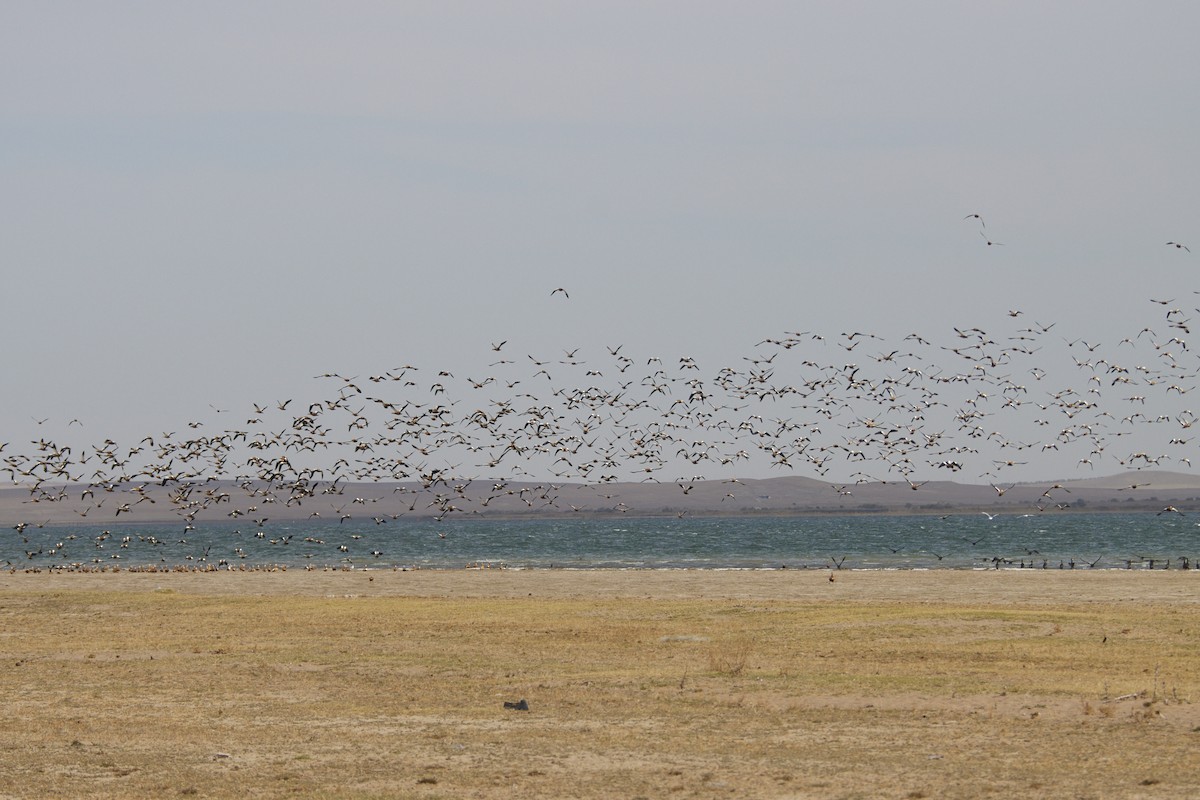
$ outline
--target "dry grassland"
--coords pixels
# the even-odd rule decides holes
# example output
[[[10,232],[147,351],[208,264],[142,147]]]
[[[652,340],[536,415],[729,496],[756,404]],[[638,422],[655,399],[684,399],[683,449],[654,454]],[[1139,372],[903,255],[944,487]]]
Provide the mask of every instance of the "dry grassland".
[[[904,577],[925,584],[931,599],[892,598],[866,575],[803,575],[756,593],[730,573],[702,592],[655,591],[655,573],[632,579],[620,596],[578,596],[568,576],[534,573],[448,593],[415,590],[395,576],[335,575],[307,591],[249,594],[257,576],[242,576],[238,592],[183,576],[109,582],[20,576],[0,582],[0,797],[460,797],[1179,798],[1200,796],[1200,616],[1189,575],[1172,575],[1168,600],[1121,598],[1075,586],[1066,601],[1050,602],[1018,580],[965,603],[938,589],[938,572]],[[523,699],[530,710],[506,710],[504,703]]]

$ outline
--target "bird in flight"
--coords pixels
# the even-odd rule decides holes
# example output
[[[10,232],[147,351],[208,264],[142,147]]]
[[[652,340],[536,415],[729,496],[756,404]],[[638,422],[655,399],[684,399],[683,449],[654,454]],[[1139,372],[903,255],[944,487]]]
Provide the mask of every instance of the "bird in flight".
[[[977,219],[982,227],[987,227],[981,215],[977,213],[972,213],[974,214],[969,214],[964,217],[963,220],[972,219]]]
[[[1190,248],[1185,245],[1175,242],[1171,241],[1166,243],[1168,246],[1172,246],[1178,249],[1182,249],[1190,253]]]
[[[569,299],[569,295],[565,289],[566,288],[558,287],[551,291],[551,296],[558,293],[562,293],[564,297]]]

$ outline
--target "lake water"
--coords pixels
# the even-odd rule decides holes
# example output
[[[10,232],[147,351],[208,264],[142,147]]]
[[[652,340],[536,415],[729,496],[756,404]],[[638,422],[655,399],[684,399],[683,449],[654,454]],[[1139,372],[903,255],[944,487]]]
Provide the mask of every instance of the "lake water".
[[[419,521],[401,519],[378,524],[371,521],[271,523],[261,530],[227,522],[201,523],[189,531],[181,523],[36,527],[0,532],[0,562],[11,568],[110,568],[194,566],[244,567],[273,565],[360,568],[459,568],[482,565],[515,568],[637,569],[703,568],[708,569],[980,569],[1191,568],[1200,554],[1200,518],[1175,514],[1008,514],[991,518],[979,513],[945,516],[866,516],[590,518]]]

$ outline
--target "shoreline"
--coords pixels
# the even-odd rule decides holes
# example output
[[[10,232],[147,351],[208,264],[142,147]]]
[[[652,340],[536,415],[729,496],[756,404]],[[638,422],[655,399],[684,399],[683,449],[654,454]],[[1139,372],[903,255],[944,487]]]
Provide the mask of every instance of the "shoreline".
[[[629,513],[596,509],[581,511],[550,510],[537,512],[493,511],[459,515],[451,518],[455,522],[478,524],[513,522],[547,521],[672,520],[685,515],[691,519],[766,519],[916,517],[973,517],[977,515],[1039,517],[1136,514],[1158,515],[1167,503],[1185,514],[1200,514],[1200,503],[1192,498],[1182,499],[1172,497],[1161,500],[1132,500],[1124,505],[1098,502],[1086,505],[1073,505],[1051,510],[1017,501],[1005,503],[941,503],[911,507],[899,505],[878,507],[846,506],[835,507],[816,505],[800,507],[719,509],[702,507],[698,508],[656,510],[640,507]],[[84,523],[77,519],[52,517],[35,525],[39,528],[62,529],[91,524],[132,529],[194,522],[176,513],[150,512],[136,517],[127,517],[108,523]],[[0,501],[0,529],[29,521]],[[426,524],[438,522],[438,515],[431,513],[413,513],[402,516],[410,524]],[[313,522],[312,516],[296,515],[276,515],[274,522],[282,524]],[[226,524],[228,520],[218,517],[199,517],[194,524]],[[332,529],[338,525],[326,519]]]
[[[685,599],[749,599],[811,602],[828,601],[1054,605],[1105,602],[1187,605],[1200,604],[1200,574],[1195,570],[973,570],[885,570],[751,569],[467,569],[335,569],[323,570],[283,569],[241,572],[236,570],[81,572],[46,571],[0,572],[0,593],[83,592],[174,592],[199,595],[259,595],[309,597],[351,597],[396,596],[457,598],[496,597]]]

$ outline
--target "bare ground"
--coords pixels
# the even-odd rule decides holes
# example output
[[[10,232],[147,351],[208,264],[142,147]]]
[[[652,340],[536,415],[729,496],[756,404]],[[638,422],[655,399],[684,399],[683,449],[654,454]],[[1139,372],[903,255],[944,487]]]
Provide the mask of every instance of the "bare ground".
[[[484,571],[0,574],[0,797],[749,797],[753,798],[1196,797],[1200,792],[1200,592],[1196,572],[837,572],[730,572]],[[503,707],[524,698],[528,711]]]

